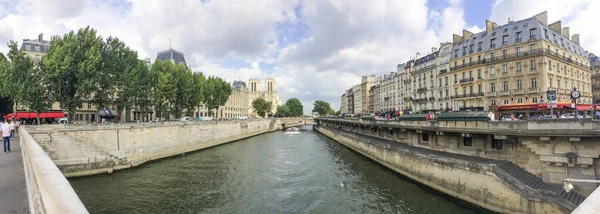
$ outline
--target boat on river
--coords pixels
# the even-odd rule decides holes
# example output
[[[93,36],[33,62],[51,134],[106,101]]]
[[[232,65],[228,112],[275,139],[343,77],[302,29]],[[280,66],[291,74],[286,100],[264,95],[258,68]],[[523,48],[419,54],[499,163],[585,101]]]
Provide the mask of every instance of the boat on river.
[[[285,132],[286,135],[298,135],[300,134],[300,130],[299,129],[295,127],[290,127],[292,128],[288,128]]]

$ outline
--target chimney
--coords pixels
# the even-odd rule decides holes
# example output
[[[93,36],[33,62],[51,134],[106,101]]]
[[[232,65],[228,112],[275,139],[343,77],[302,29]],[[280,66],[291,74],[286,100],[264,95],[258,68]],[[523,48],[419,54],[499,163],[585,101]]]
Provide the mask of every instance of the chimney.
[[[566,28],[562,28],[561,34],[567,38],[570,38],[569,27],[564,27]]]
[[[436,47],[432,47],[431,52],[433,53],[437,51],[437,48]]]
[[[561,22],[560,20],[558,21],[553,23],[548,26],[553,30],[558,33],[561,33],[562,25],[561,27]]]
[[[492,22],[488,20],[486,20],[486,34],[491,34],[491,33],[494,29],[496,27],[495,23]]]
[[[464,40],[468,39],[473,36],[473,33],[472,33],[468,31],[463,29],[463,39],[466,39]]]
[[[547,11],[544,11],[534,16],[535,20],[536,19],[544,25],[547,26],[548,24],[548,18]]]
[[[40,43],[43,43],[43,33],[41,33],[38,35],[38,39]]]
[[[578,34],[574,34],[571,38],[572,41],[577,44],[580,45],[580,35]]]
[[[454,34],[453,35],[453,44],[456,44],[462,40],[462,37],[458,35]]]

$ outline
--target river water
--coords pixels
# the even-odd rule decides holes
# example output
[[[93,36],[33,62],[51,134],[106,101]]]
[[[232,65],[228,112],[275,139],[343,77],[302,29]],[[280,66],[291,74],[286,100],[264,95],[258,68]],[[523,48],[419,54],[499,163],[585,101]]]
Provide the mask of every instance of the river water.
[[[470,213],[478,212],[469,207],[458,204],[431,190],[415,183],[378,164],[305,126],[299,136],[285,136],[283,132],[274,132],[191,153],[144,164],[136,168],[116,172],[110,175],[101,175],[69,180],[85,205],[91,213],[323,213],[327,214],[368,213]]]

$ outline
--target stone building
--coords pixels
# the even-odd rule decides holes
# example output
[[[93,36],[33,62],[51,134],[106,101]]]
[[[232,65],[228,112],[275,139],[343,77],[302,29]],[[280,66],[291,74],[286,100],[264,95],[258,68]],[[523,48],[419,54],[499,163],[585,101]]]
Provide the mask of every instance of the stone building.
[[[450,91],[450,78],[449,74],[450,66],[450,62],[452,50],[452,43],[448,42],[449,43],[441,43],[437,59],[437,83],[435,84],[436,88],[435,98],[437,105],[436,109],[442,111],[451,110],[452,106]]]
[[[594,54],[590,54],[589,58],[590,62],[590,67],[592,74],[591,73],[591,78],[593,97],[593,104],[597,104],[596,105],[600,104],[600,58]]]
[[[568,27],[563,28],[561,21],[549,24],[547,18],[547,11],[526,19],[517,21],[509,21],[506,25],[499,26],[490,20],[486,21],[486,30],[475,34],[463,29],[463,35],[453,35],[453,52],[451,62],[452,99],[454,100],[453,110],[493,110],[499,105],[545,102],[546,90],[558,90],[558,102],[570,102],[570,92],[575,88],[582,93],[578,103],[592,103],[591,74],[589,67],[588,54],[579,44],[579,33],[571,36]]]
[[[50,45],[50,41],[46,40],[44,40],[43,35],[43,33],[42,33],[38,35],[38,39],[23,39],[23,42],[20,49],[22,51],[30,57],[36,65],[38,64],[41,59],[43,55],[45,55]]]
[[[436,61],[438,54],[437,48],[432,48],[432,52],[422,57],[415,60],[411,70],[409,74],[412,80],[411,84],[413,89],[414,89],[410,95],[413,97],[413,111],[420,112],[424,112],[435,111],[436,106],[434,93],[436,92],[436,88],[434,84],[437,79],[437,65]]]
[[[380,85],[381,84],[380,79],[381,81],[381,77],[377,77],[378,79],[378,83],[374,86],[373,91],[373,113],[377,113],[380,111],[382,103],[382,97],[380,96],[381,92],[381,88],[382,89]]]
[[[173,49],[174,48],[169,48],[168,50],[162,51],[157,53],[156,61],[157,60],[162,61],[166,61],[168,60],[176,64],[185,64],[183,65],[187,68],[188,67],[183,53]]]
[[[344,114],[348,113],[348,103],[347,96],[348,90],[345,90],[345,93],[341,95],[340,114]]]
[[[376,75],[371,75],[369,76],[363,76],[362,75],[360,87],[361,85],[361,111],[362,115],[370,113],[368,109],[370,93],[369,93],[371,88],[375,83],[376,79]]]
[[[353,100],[354,104],[353,105],[353,114],[362,114],[363,112],[362,103],[362,95],[363,93],[361,85],[357,85],[353,86]]]
[[[252,101],[260,97],[268,101],[272,102],[272,107],[270,113],[275,114],[277,110],[277,107],[283,105],[283,98],[277,94],[276,89],[276,82],[274,78],[267,78],[264,82],[264,91],[261,87],[261,81],[257,79],[250,79],[248,83],[249,92],[248,99],[248,115],[255,117],[258,116],[252,106]]]

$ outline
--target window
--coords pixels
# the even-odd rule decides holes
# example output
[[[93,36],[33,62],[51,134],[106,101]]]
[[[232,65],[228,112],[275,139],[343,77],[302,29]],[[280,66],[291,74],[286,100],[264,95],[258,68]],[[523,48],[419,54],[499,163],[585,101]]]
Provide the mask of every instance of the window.
[[[546,28],[545,30],[544,28],[544,35],[546,39],[549,39],[548,33]]]
[[[508,35],[504,35],[502,38],[502,44],[507,44],[508,42]]]
[[[536,28],[532,28],[531,30],[530,28],[530,39],[537,37],[536,36]]]
[[[463,145],[466,146],[472,146],[472,138],[470,137],[464,137],[463,140]]]
[[[481,93],[482,91],[482,85],[480,84],[478,84],[478,93]]]
[[[557,80],[557,88],[560,89],[561,87],[560,80]]]
[[[482,63],[481,62],[481,55],[479,55],[478,58],[478,64]]]
[[[531,78],[531,88],[537,88],[537,79],[535,78]]]
[[[535,70],[536,68],[536,61],[535,60],[531,60],[530,63],[530,70]]]
[[[522,48],[518,47],[516,49],[516,55],[517,57],[520,56],[521,49]]]
[[[495,72],[494,67],[490,67],[490,76],[495,76]]]
[[[490,103],[490,105],[494,106],[497,105],[497,104],[495,100],[491,100]]]
[[[466,78],[465,74],[467,73],[463,72],[462,73],[462,79],[465,79]]]
[[[523,99],[522,98],[518,98],[517,101],[517,103],[523,103]]]
[[[533,97],[532,100],[533,103],[538,103],[538,98],[537,97]]]
[[[509,104],[509,102],[506,98],[504,101],[503,99],[503,104],[505,105]]]
[[[494,52],[491,52],[490,55],[490,62],[493,62],[495,60],[494,57],[495,56]]]
[[[469,65],[472,65],[472,57],[470,57],[469,60]]]
[[[481,79],[481,69],[478,69],[477,74],[477,78],[480,79]]]
[[[503,50],[503,58],[504,60],[507,59],[507,50]]]
[[[490,48],[495,48],[495,39],[491,39],[490,42]]]
[[[549,68],[547,69],[552,70],[552,64],[550,60],[548,62],[549,67],[548,65]]]
[[[428,133],[422,133],[422,141],[428,141],[429,135]]]
[[[473,92],[473,87],[471,84],[469,87],[469,94],[472,94]]]
[[[517,90],[521,90],[522,88],[522,80],[517,80]]]
[[[491,146],[494,149],[502,149],[503,147],[502,141],[500,140],[492,139]]]
[[[454,88],[455,93],[455,97],[458,93],[458,88]]]
[[[530,54],[532,54],[532,56],[535,52],[535,44],[531,44],[530,47]]]
[[[389,136],[393,136],[393,130],[389,130]]]
[[[454,74],[454,83],[457,83],[458,79],[457,81],[457,74]]]
[[[474,49],[474,45],[472,43],[469,47],[469,54],[472,54]]]
[[[463,87],[463,95],[466,95],[466,87]]]
[[[549,87],[553,87],[553,79],[551,78],[549,78]]]
[[[495,92],[495,83],[491,83],[490,86],[490,90],[491,92]]]
[[[503,91],[508,91],[508,83],[509,82],[505,81],[503,83]]]
[[[507,64],[503,64],[503,69],[502,74],[504,75],[508,73],[507,68]]]
[[[446,75],[445,80],[445,85],[448,85],[448,77]]]
[[[522,71],[522,67],[520,62],[517,62],[516,65],[516,72],[521,72]]]
[[[470,78],[474,77],[472,75],[472,71],[473,70],[469,71],[469,78]]]
[[[482,51],[482,43],[484,42],[479,42],[478,45],[478,52]]]
[[[516,41],[519,42],[521,41],[521,31],[517,32],[516,33]]]
[[[458,49],[456,49],[454,54],[454,58],[458,58]]]
[[[467,47],[463,47],[462,56],[465,56],[466,54]]]

